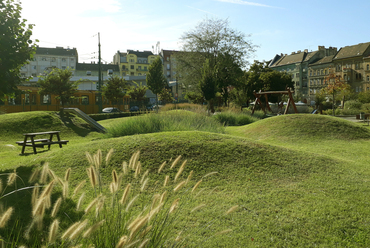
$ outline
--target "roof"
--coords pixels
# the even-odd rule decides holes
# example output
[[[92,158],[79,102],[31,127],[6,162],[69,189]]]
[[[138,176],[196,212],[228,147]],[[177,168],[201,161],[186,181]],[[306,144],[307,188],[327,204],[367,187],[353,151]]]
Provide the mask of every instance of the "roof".
[[[150,51],[141,51],[135,50],[137,51],[133,50],[127,50],[127,55],[131,54],[135,54],[138,57],[142,57],[146,58],[150,56],[151,55],[155,55]]]
[[[347,46],[340,49],[336,56],[335,55],[334,60],[347,58],[350,57],[362,56],[366,56],[365,52],[367,51],[370,45],[370,42],[366,43],[362,43],[355,45],[351,46]]]
[[[311,65],[319,65],[329,63],[331,63],[335,55],[330,55],[332,56],[326,56],[319,60],[314,63],[309,64]]]
[[[299,53],[292,54],[290,55],[286,55],[284,56],[278,61],[274,64],[273,63],[272,67],[281,66],[298,63],[301,63],[304,59],[306,54],[305,52],[301,52]]]
[[[36,49],[36,54],[39,55],[46,55],[65,56],[76,56],[78,55],[76,47],[71,49],[69,48],[58,47],[54,48],[38,47]]]
[[[76,70],[89,71],[98,71],[99,69],[98,65],[96,62],[95,64],[89,63],[77,63],[76,66]],[[115,64],[101,64],[101,67],[102,71],[107,71],[105,70],[111,69],[114,71],[119,71],[119,66]]]
[[[304,58],[304,62],[309,62],[310,59],[314,57],[314,55],[315,55],[320,51],[313,51],[315,52],[311,52],[307,53],[307,55],[305,59]]]

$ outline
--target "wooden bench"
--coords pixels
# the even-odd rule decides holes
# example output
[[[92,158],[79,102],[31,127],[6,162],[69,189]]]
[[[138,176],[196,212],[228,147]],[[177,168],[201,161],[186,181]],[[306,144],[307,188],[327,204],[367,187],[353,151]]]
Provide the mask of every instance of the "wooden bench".
[[[24,136],[24,141],[18,141],[15,143],[21,146],[22,146],[22,154],[24,154],[25,148],[27,146],[29,146],[33,148],[34,155],[35,154],[37,154],[36,149],[37,148],[44,148],[45,145],[48,145],[48,149],[50,150],[50,146],[54,144],[59,144],[59,147],[62,148],[62,144],[66,144],[70,141],[66,140],[61,140],[59,135],[60,131],[46,131],[48,132],[28,133],[23,134]],[[34,139],[34,138],[39,135],[49,135],[49,138],[38,139]],[[53,136],[56,135],[57,137],[57,141],[53,141]]]

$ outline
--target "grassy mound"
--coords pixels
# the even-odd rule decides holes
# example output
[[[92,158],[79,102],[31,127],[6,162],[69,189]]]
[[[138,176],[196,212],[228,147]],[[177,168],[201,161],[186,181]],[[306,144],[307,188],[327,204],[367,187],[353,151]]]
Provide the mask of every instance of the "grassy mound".
[[[282,115],[265,119],[246,126],[235,128],[229,131],[230,133],[258,140],[268,139],[283,140],[297,140],[330,139],[347,140],[366,139],[370,138],[370,130],[352,122],[331,116],[300,114],[296,114],[294,115]]]
[[[64,137],[68,137],[76,135],[80,136],[84,136],[93,131],[87,123],[74,115],[70,115],[62,119],[56,112],[44,111],[36,111],[30,112],[8,114],[0,115],[0,129],[2,132],[1,139],[7,139],[12,138],[16,136],[22,139],[22,134],[25,133],[51,131],[62,131]]]

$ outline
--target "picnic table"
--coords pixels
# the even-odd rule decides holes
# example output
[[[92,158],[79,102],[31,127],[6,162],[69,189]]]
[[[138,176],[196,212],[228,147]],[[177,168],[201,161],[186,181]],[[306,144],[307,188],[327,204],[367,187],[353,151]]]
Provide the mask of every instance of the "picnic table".
[[[16,143],[21,146],[22,146],[22,154],[24,154],[25,148],[27,146],[29,146],[33,148],[34,155],[35,154],[37,154],[36,148],[44,148],[45,145],[47,145],[49,150],[50,150],[50,146],[54,144],[59,144],[59,147],[62,148],[62,144],[66,144],[70,141],[66,140],[61,140],[60,137],[60,131],[48,131],[46,132],[28,133],[24,133],[24,141],[17,141]],[[45,135],[49,137],[47,138],[35,139],[36,136],[45,136]],[[57,139],[56,141],[53,141],[53,136],[56,135]]]

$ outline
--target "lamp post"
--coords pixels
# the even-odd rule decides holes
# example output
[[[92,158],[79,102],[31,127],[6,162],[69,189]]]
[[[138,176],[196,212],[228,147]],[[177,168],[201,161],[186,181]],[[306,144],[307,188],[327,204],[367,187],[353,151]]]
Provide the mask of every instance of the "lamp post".
[[[102,96],[101,91],[102,85],[101,68],[101,52],[100,37],[100,33],[98,33],[98,49],[99,47],[98,54],[98,74],[99,72],[98,78],[98,82],[97,86],[98,92],[98,100],[99,98],[98,107],[98,112],[101,113],[102,111]]]

